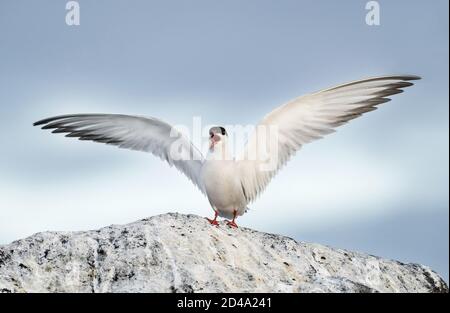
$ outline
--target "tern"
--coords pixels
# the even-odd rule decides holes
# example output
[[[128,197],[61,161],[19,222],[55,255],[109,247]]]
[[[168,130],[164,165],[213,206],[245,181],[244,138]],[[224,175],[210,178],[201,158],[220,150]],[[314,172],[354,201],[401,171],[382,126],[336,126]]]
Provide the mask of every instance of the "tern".
[[[378,105],[390,101],[390,96],[403,92],[403,88],[414,85],[410,82],[421,78],[411,75],[377,77],[355,81],[299,97],[276,108],[262,119],[251,134],[244,149],[234,157],[229,155],[227,130],[220,126],[212,127],[209,131],[209,151],[205,158],[186,136],[167,123],[157,118],[115,114],[74,114],[51,117],[35,122],[34,126],[42,125],[42,129],[53,129],[52,133],[67,133],[65,137],[76,137],[80,140],[87,140],[114,145],[128,149],[149,152],[174,166],[191,180],[208,199],[214,211],[214,218],[207,220],[213,225],[219,225],[217,220],[218,216],[228,219],[227,225],[237,227],[236,218],[246,212],[249,204],[261,194],[275,175],[302,146],[335,131],[335,129],[351,120],[376,109]],[[272,167],[262,168],[266,159],[258,157],[264,151],[277,162]],[[276,128],[276,142],[267,139],[267,126]],[[178,153],[174,154],[173,145]]]

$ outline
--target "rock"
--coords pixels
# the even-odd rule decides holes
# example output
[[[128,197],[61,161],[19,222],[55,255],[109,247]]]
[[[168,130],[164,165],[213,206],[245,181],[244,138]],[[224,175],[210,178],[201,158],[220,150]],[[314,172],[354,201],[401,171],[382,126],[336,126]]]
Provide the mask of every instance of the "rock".
[[[79,232],[44,232],[0,247],[0,292],[448,292],[448,287],[438,275],[427,267],[416,264],[406,264],[360,253],[331,248],[317,244],[299,242],[287,237],[259,232],[246,228],[233,229],[221,223],[220,227],[211,226],[205,219],[197,216],[171,213],[157,216],[126,225],[114,225],[93,231]]]

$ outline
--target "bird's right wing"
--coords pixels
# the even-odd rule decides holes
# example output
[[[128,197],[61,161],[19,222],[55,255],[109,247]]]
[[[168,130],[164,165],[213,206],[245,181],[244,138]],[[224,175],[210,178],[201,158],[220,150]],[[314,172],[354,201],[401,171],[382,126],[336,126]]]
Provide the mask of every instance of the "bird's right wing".
[[[297,98],[277,108],[264,117],[250,137],[246,147],[236,159],[238,166],[238,174],[247,203],[253,201],[265,188],[271,179],[278,171],[303,145],[320,138],[327,134],[334,132],[335,128],[367,112],[375,110],[377,105],[389,101],[389,96],[403,92],[402,88],[413,85],[410,81],[420,78],[416,76],[385,76],[356,81]]]
[[[123,148],[148,152],[168,162],[170,166],[174,166],[184,174],[205,194],[205,189],[200,177],[200,173],[204,158],[202,154],[191,142],[191,141],[169,124],[156,118],[135,116],[116,114],[77,114],[73,115],[66,115],[53,117],[41,120],[33,124],[34,126],[43,125],[42,129],[53,129],[52,133],[67,133],[65,137],[77,137],[81,140],[87,140],[114,145]]]

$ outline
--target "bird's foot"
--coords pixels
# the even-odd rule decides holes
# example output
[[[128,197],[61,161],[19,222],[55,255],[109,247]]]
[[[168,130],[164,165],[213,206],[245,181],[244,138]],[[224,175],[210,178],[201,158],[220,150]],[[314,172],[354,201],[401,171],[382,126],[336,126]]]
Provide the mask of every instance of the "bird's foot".
[[[216,219],[212,219],[206,218],[208,222],[212,225],[219,226],[219,224],[217,220]]]
[[[227,221],[227,222],[226,224],[231,227],[236,228],[238,228],[238,226],[235,222],[234,220],[232,221]]]

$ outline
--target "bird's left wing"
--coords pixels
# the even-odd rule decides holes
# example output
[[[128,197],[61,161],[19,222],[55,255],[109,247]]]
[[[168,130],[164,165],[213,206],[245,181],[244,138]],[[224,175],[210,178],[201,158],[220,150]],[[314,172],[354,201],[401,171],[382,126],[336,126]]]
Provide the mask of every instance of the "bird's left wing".
[[[420,78],[416,76],[407,75],[405,76],[392,76],[378,77],[356,81],[297,98],[279,107],[271,112],[257,125],[256,129],[250,137],[246,147],[236,158],[238,173],[244,195],[248,202],[254,201],[259,194],[265,189],[271,179],[290,158],[298,150],[305,144],[323,137],[324,135],[334,132],[335,128],[367,112],[375,110],[377,105],[390,101],[389,96],[403,92],[402,88],[413,85],[410,81]]]
[[[43,125],[41,129],[53,129],[52,133],[67,133],[65,137],[77,137],[81,140],[89,140],[118,146],[120,148],[124,148],[152,153],[154,155],[168,162],[170,166],[174,166],[184,174],[205,194],[204,186],[201,180],[200,173],[204,158],[201,152],[192,144],[190,140],[166,122],[160,120],[155,118],[116,114],[76,114],[72,115],[65,115],[53,117],[41,120],[32,124],[35,126]]]

